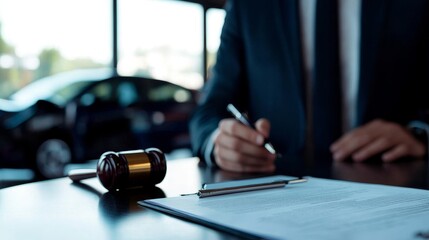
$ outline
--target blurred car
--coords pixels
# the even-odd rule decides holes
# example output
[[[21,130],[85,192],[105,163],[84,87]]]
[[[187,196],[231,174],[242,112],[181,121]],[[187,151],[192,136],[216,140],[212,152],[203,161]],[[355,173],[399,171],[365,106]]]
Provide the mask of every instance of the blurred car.
[[[150,147],[156,147],[166,152],[179,148],[190,148],[190,141],[188,131],[188,120],[196,104],[195,97],[196,92],[168,82],[137,77],[116,76],[111,69],[92,69],[90,70],[79,70],[63,73],[37,80],[13,94],[7,99],[0,99],[0,167],[13,167],[32,168],[40,176],[46,178],[53,178],[63,176],[65,165],[72,162],[84,162],[85,160],[96,159],[105,151],[118,151]]]

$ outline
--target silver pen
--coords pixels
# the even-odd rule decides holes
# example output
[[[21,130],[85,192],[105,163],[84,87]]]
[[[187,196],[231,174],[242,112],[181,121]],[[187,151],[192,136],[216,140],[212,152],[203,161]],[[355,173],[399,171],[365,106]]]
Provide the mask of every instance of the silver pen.
[[[221,195],[228,194],[244,192],[251,191],[266,189],[283,187],[288,184],[303,183],[307,181],[307,179],[305,178],[296,178],[298,179],[286,180],[282,180],[265,183],[253,184],[234,187],[221,188],[213,189],[202,189],[197,192],[197,195],[201,198],[202,198]]]
[[[249,121],[246,116],[237,109],[234,105],[230,104],[228,104],[227,107],[227,109],[235,118],[236,119],[243,124],[253,129],[255,129],[255,128]],[[282,155],[278,154],[277,153],[273,146],[269,141],[269,140],[265,138],[264,141],[264,146],[270,153],[275,154],[279,157]]]

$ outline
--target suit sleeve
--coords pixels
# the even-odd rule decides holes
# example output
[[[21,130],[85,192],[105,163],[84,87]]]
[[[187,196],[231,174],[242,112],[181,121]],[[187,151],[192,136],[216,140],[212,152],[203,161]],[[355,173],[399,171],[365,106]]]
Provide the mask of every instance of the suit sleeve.
[[[194,155],[204,159],[204,154],[208,156],[206,149],[207,146],[212,146],[211,142],[211,137],[216,129],[221,119],[231,117],[227,114],[226,107],[228,103],[237,103],[240,99],[244,99],[245,89],[245,84],[243,84],[243,45],[242,38],[240,31],[239,11],[241,6],[236,6],[240,1],[229,0],[225,6],[226,12],[225,20],[221,35],[221,42],[217,56],[217,62],[212,71],[209,79],[202,90],[198,105],[190,122],[190,126],[192,146]],[[212,159],[205,159],[207,162],[211,163]]]

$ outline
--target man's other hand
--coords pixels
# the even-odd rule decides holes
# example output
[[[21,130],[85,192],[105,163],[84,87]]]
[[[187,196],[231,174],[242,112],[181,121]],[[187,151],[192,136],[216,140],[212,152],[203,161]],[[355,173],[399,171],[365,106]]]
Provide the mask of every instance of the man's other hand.
[[[374,120],[367,124],[351,131],[343,135],[341,138],[331,145],[330,149],[333,155],[334,160],[341,161],[350,158],[355,161],[364,161],[378,154],[382,154],[381,157],[383,161],[388,162],[394,161],[402,157],[414,157],[418,158],[424,156],[426,150],[424,144],[415,139],[407,129],[399,124],[382,120]]]

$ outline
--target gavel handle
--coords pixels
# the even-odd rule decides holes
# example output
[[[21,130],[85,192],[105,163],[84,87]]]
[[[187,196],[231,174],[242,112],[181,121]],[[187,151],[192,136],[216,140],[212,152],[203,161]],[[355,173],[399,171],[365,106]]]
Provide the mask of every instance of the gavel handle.
[[[97,174],[96,170],[92,169],[75,169],[77,170],[73,170],[69,171],[68,177],[74,182],[77,182],[85,179],[92,178],[97,176]]]

